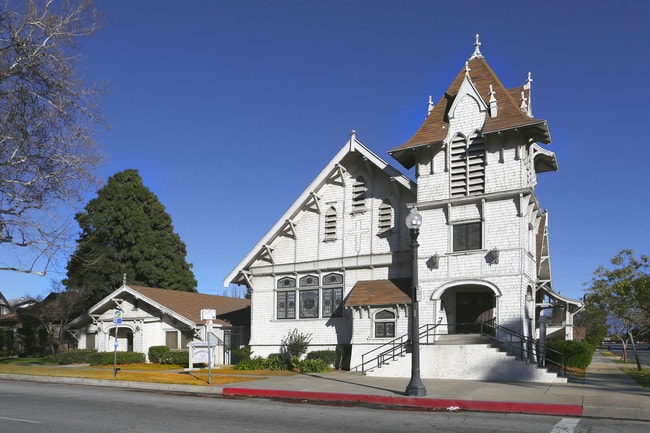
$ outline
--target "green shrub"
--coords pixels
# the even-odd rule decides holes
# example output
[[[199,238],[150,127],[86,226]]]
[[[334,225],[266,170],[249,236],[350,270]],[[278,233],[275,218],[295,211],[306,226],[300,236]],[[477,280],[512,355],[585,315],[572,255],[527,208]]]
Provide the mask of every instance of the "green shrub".
[[[288,333],[286,337],[282,341],[282,350],[287,353],[291,357],[300,357],[306,353],[313,334],[305,334],[298,332],[298,330],[294,328],[293,330]]]
[[[306,359],[301,361],[298,367],[302,373],[322,373],[327,372],[331,370],[330,364],[322,359]]]
[[[119,351],[115,353],[117,354],[116,359],[117,364],[124,364],[145,363],[145,357],[144,353],[132,352],[125,352]],[[96,352],[91,356],[90,363],[93,365],[108,365],[114,363],[115,352]]]
[[[238,364],[240,361],[250,360],[251,358],[252,352],[250,347],[248,346],[243,346],[243,347],[236,349],[233,350],[233,355]]]
[[[337,361],[337,353],[333,350],[321,350],[309,352],[306,356],[306,360],[313,360],[318,359],[323,360],[326,364],[330,365],[334,365]]]
[[[283,354],[279,353],[275,353],[269,355],[267,359],[268,363],[268,369],[273,371],[288,370],[288,361],[287,357]]]
[[[563,340],[548,340],[546,343],[549,348],[561,353],[564,357],[564,363],[565,367],[585,369],[591,363],[595,347],[588,343],[575,341]],[[547,358],[556,363],[561,363],[562,359],[560,355],[550,350],[547,353]]]
[[[169,351],[161,356],[160,363],[162,364],[185,365],[189,365],[189,350],[175,350],[173,351]]]
[[[162,363],[162,359],[164,355],[170,352],[170,349],[166,346],[151,346],[148,351],[148,358],[150,362],[155,363]]]
[[[64,351],[58,353],[56,358],[56,362],[61,365],[77,364],[88,363],[92,363],[92,361],[96,355],[97,351],[93,349],[72,349]]]
[[[255,357],[243,360],[237,364],[234,368],[236,370],[264,370],[268,369],[269,362],[267,359],[260,357]]]

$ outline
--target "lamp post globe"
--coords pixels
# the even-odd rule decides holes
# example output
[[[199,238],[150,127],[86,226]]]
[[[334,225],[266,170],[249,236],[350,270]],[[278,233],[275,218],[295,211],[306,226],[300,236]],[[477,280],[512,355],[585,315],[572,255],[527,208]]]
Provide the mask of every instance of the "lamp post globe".
[[[406,225],[410,232],[412,253],[412,296],[410,316],[410,338],[412,350],[411,353],[412,364],[411,373],[411,378],[405,392],[407,396],[426,396],[426,389],[421,380],[420,373],[419,329],[418,279],[418,244],[417,240],[422,222],[422,216],[418,213],[417,209],[413,207],[406,219]]]

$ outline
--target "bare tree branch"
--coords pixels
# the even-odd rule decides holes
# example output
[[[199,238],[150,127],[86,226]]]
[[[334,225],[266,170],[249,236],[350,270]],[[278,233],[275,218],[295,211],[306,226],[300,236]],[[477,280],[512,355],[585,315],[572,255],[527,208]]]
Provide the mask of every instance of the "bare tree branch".
[[[85,192],[96,187],[95,169],[102,159],[99,147],[93,138],[102,121],[99,109],[99,101],[104,92],[100,86],[87,87],[77,72],[79,57],[75,53],[79,38],[90,36],[101,27],[102,21],[90,0],[30,0],[23,2],[6,0],[0,7],[0,246],[3,252],[11,252],[22,258],[15,263],[1,263],[0,269],[44,275],[54,256],[63,249],[69,249],[72,238],[68,216],[60,217],[76,207]]]

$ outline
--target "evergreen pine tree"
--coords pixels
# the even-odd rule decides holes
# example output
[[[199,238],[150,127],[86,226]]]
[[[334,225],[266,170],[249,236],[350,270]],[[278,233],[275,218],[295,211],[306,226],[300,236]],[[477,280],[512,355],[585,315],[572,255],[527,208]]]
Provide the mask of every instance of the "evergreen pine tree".
[[[124,273],[128,284],[195,292],[197,282],[191,269],[192,265],[186,262],[186,246],[173,230],[172,220],[156,196],[143,183],[138,171],[134,169],[129,169],[109,177],[107,184],[98,191],[97,196],[86,205],[84,212],[78,213],[75,217],[81,229],[76,251],[67,264],[67,278],[63,282],[67,288],[82,288],[91,292],[88,305],[92,305],[122,285]]]

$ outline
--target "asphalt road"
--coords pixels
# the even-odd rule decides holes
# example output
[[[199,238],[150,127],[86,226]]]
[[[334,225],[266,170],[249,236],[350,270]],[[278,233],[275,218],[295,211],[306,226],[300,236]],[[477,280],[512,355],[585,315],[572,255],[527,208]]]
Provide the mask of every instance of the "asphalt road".
[[[645,365],[650,365],[650,346],[646,344],[641,344],[636,347],[640,362]],[[621,356],[623,351],[622,344],[617,343],[613,343],[606,346],[611,352]],[[628,360],[634,362],[634,354],[632,350],[632,346],[628,343],[627,348]]]
[[[394,433],[398,431],[482,433],[486,432],[549,433],[603,433],[608,432],[644,433],[650,430],[650,423],[646,422],[530,415],[468,412],[413,412],[351,407],[338,407],[298,404],[256,399],[231,399],[173,395],[113,388],[9,381],[0,381],[0,430],[4,433],[86,433],[137,432],[141,433],[218,432],[238,433],[243,432],[296,432]]]

